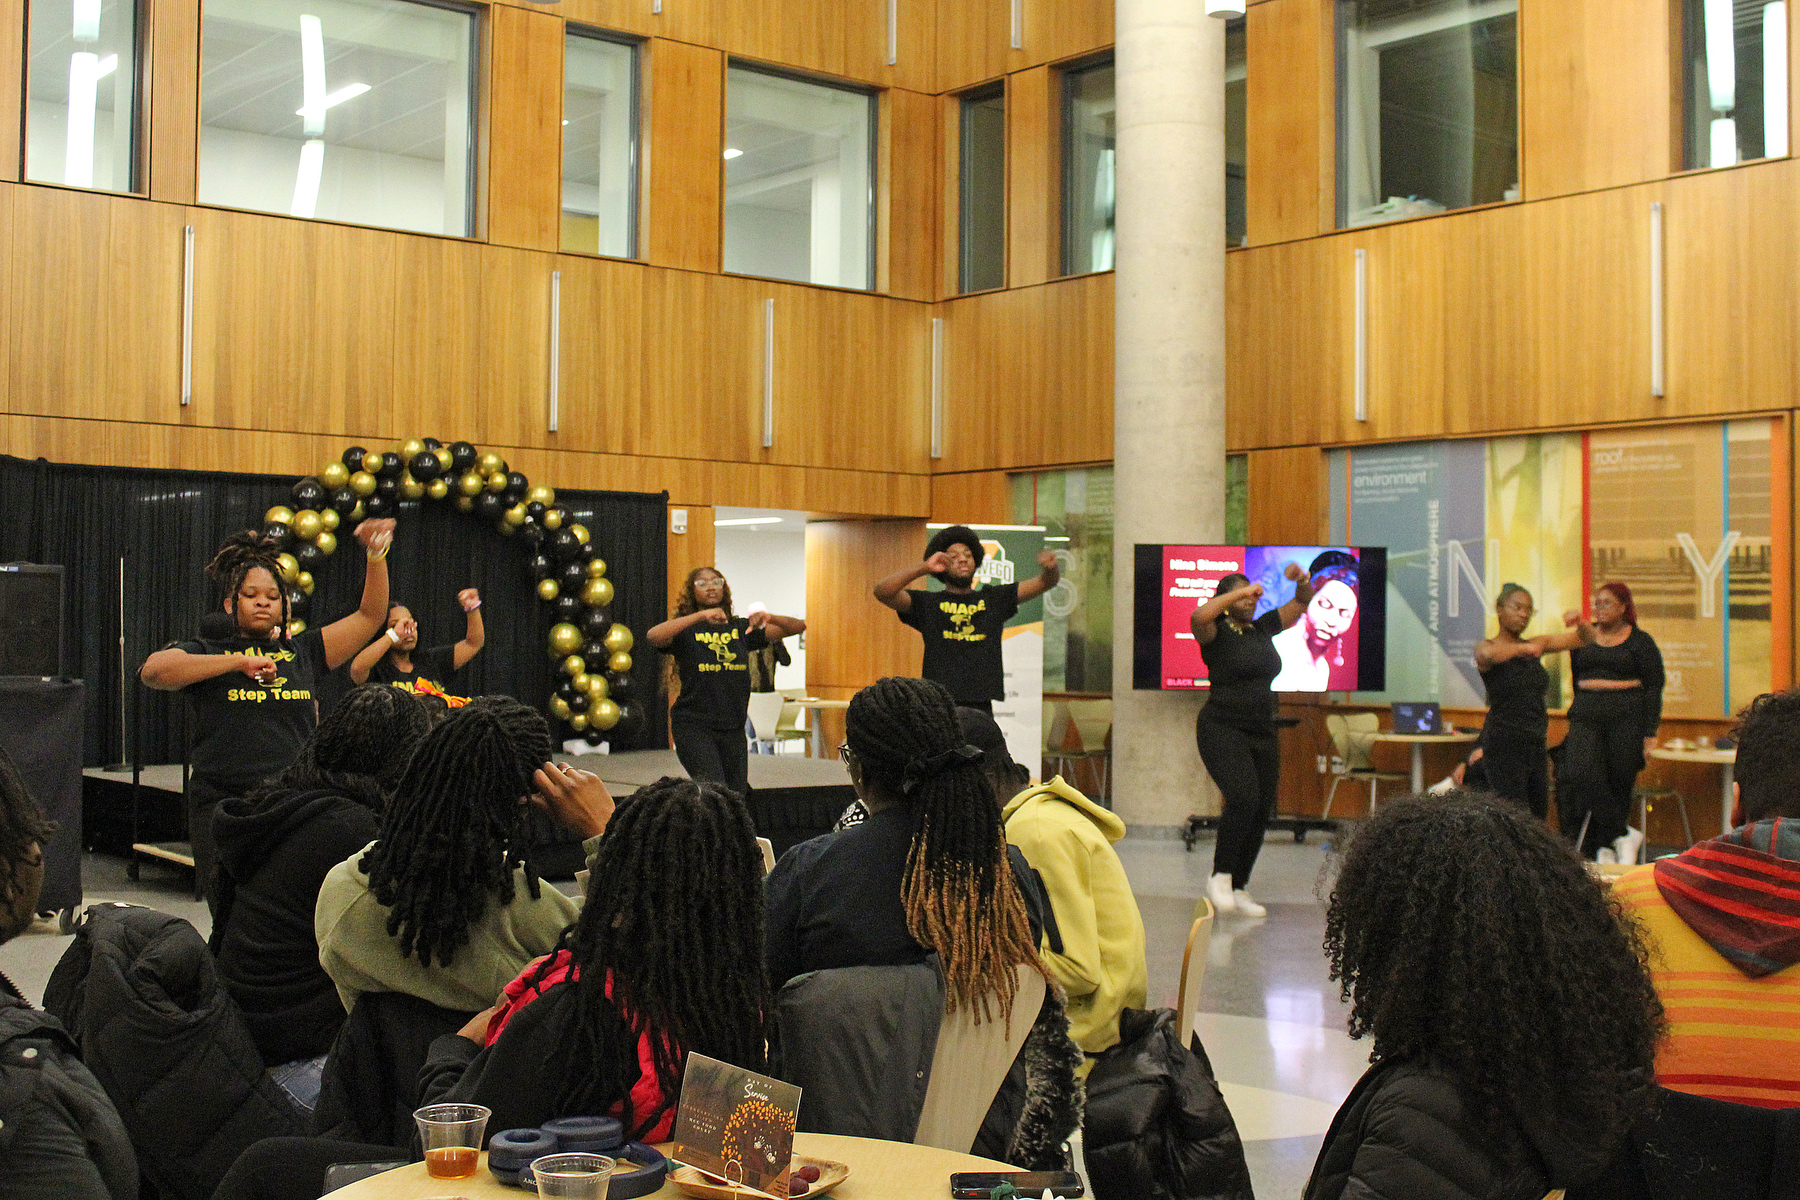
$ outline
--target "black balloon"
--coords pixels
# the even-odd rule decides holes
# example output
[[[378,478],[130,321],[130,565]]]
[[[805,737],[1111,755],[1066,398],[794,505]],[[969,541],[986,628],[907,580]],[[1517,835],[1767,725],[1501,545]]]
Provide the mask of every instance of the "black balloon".
[[[560,681],[554,690],[554,695],[566,701],[571,699],[578,693],[571,680],[565,676]]]
[[[584,565],[599,556],[598,547],[591,541],[580,544],[577,553],[578,560]]]
[[[302,569],[310,571],[315,569],[324,562],[326,557],[324,553],[316,544],[308,543],[303,543],[294,548],[292,553]]]
[[[413,478],[422,483],[428,483],[442,474],[442,466],[435,453],[428,450],[415,455],[410,461],[408,468]]]
[[[507,484],[503,494],[512,496],[515,504],[522,499],[530,487],[529,479],[522,472],[512,471],[507,474]]]
[[[601,640],[613,624],[609,607],[588,608],[583,614],[578,625],[586,639]]]
[[[377,492],[363,500],[366,518],[371,519],[381,518],[393,515],[397,507],[395,500],[390,496]]]
[[[444,444],[440,440],[433,437],[427,437],[420,439],[426,450],[435,451],[442,448]]]
[[[576,692],[572,695],[564,699],[572,713],[585,713],[590,705],[590,700],[587,694],[583,692]]]
[[[565,592],[578,596],[587,579],[585,566],[578,562],[569,562],[559,567],[558,580],[561,587]]]
[[[611,653],[604,645],[603,641],[594,638],[584,641],[579,653],[585,662],[598,665],[606,662]]]
[[[475,446],[465,441],[458,441],[451,444],[449,448],[452,456],[452,469],[459,474],[466,473],[475,466],[479,455]]]
[[[579,595],[563,593],[558,595],[553,604],[553,621],[560,623],[571,623],[578,619],[583,608]]]
[[[550,576],[555,569],[555,565],[548,556],[541,554],[534,554],[528,560],[526,566],[529,577],[535,581],[540,581]]]
[[[498,521],[509,506],[499,494],[484,492],[475,498],[475,510],[477,515],[484,519]]]
[[[549,541],[550,554],[559,562],[566,563],[576,560],[581,544],[572,532],[565,528],[557,531]]]
[[[541,502],[533,501],[526,504],[526,508],[527,516],[534,521],[541,519],[547,507]]]
[[[382,454],[382,465],[377,473],[379,478],[397,480],[405,467],[398,453],[390,450]]]
[[[634,740],[641,731],[644,724],[644,711],[635,701],[619,705],[619,719],[612,732],[614,739],[621,741]]]
[[[348,517],[362,499],[353,489],[346,485],[333,492],[329,498],[331,507],[343,517]]]
[[[353,473],[363,469],[363,461],[368,453],[367,449],[361,446],[352,446],[344,451],[341,460],[346,467]]]
[[[544,545],[547,533],[540,524],[529,518],[518,528],[518,535],[524,543],[535,551]]]
[[[634,690],[634,685],[630,674],[613,672],[606,675],[609,687],[609,698],[622,705],[632,694]]]
[[[282,543],[284,550],[291,537],[291,529],[288,524],[280,522],[269,522],[263,529],[264,536]]]
[[[302,591],[296,588],[287,592],[288,607],[291,616],[303,619],[307,617],[310,606],[310,598]]]
[[[327,492],[323,485],[311,476],[300,480],[293,486],[292,495],[297,507],[301,509],[317,509],[325,500]]]
[[[399,485],[397,477],[381,477],[377,479],[375,495],[390,500],[394,500],[398,494]]]

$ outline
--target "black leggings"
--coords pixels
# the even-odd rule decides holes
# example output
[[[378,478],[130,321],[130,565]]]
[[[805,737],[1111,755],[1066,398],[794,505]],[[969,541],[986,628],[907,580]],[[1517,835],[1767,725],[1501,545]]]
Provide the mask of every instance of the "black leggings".
[[[1481,763],[1486,775],[1488,789],[1498,796],[1523,806],[1541,820],[1548,815],[1546,750],[1544,737],[1484,730],[1481,742],[1483,752]]]
[[[1196,740],[1201,760],[1224,797],[1217,831],[1213,873],[1231,875],[1233,890],[1245,888],[1263,843],[1268,821],[1274,810],[1278,794],[1280,774],[1279,742],[1275,730],[1248,731],[1205,718],[1204,710],[1196,725]]]
[[[1609,721],[1602,723],[1571,719],[1559,760],[1557,794],[1560,826],[1565,838],[1575,839],[1586,817],[1589,821],[1581,852],[1590,859],[1599,847],[1609,845],[1626,832],[1636,778],[1645,765],[1642,728],[1637,721]]]
[[[718,729],[705,722],[677,716],[671,722],[673,739],[679,761],[692,780],[719,783],[736,792],[741,797],[748,798],[748,742],[743,721],[734,729]]]
[[[216,918],[219,898],[217,853],[213,832],[213,819],[218,803],[223,799],[242,794],[242,790],[223,790],[195,773],[189,777],[186,795],[188,829],[196,873],[196,889],[207,902],[211,914]]]

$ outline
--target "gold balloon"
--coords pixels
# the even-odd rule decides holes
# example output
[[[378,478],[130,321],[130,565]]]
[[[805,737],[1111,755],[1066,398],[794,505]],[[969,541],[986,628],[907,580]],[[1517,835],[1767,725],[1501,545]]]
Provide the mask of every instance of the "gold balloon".
[[[487,452],[480,455],[476,465],[481,474],[485,476],[490,476],[497,473],[504,475],[507,470],[506,462],[501,456],[493,452]]]
[[[365,506],[360,500],[355,504],[350,514],[345,519],[352,527],[361,522],[366,515]]]
[[[572,678],[586,674],[585,660],[579,655],[571,655],[564,659],[561,669],[564,674]]]
[[[320,515],[323,531],[334,531],[339,528],[341,521],[341,516],[335,508],[321,510]]]
[[[553,532],[561,528],[562,518],[556,510],[547,510],[541,519],[541,523],[545,529]]]
[[[449,472],[454,466],[454,456],[446,446],[433,451],[440,464],[442,472]]]
[[[568,720],[570,727],[577,732],[585,731],[590,723],[588,714],[582,713],[573,713]]]
[[[570,530],[582,545],[588,544],[590,537],[590,533],[584,525],[576,523],[570,526]]]
[[[559,696],[553,696],[549,703],[549,708],[553,716],[559,720],[566,721],[570,720],[572,714],[565,700]]]
[[[607,698],[610,690],[607,678],[603,675],[594,674],[588,676],[588,685],[586,691],[592,701],[596,702]]]
[[[362,461],[363,470],[372,475],[380,471],[384,465],[384,459],[382,453],[375,451],[368,451]]]
[[[603,643],[606,649],[611,652],[630,651],[634,645],[634,638],[630,630],[625,625],[618,623],[613,623],[604,636]]]
[[[549,635],[549,646],[559,657],[575,653],[583,643],[583,635],[576,625],[562,621],[552,626]]]
[[[607,564],[603,559],[596,558],[589,561],[586,568],[588,577],[593,580],[602,577],[606,574]]]
[[[471,471],[460,476],[457,481],[457,488],[464,497],[471,497],[480,493],[486,480],[479,473]]]
[[[507,474],[503,471],[495,471],[487,474],[485,484],[486,490],[492,493],[499,493],[504,491],[507,486],[508,480]]]
[[[313,594],[316,584],[314,577],[309,571],[299,571],[295,582],[303,594],[309,595]]]
[[[608,661],[608,671],[615,673],[630,673],[633,663],[631,653],[624,651],[619,651],[612,654]]]
[[[553,578],[547,578],[538,582],[536,590],[539,598],[546,602],[554,601],[560,593],[559,582]]]
[[[548,507],[555,503],[555,493],[552,488],[542,485],[537,485],[530,488],[526,495],[526,501],[540,503]]]
[[[323,486],[330,490],[335,490],[345,486],[349,477],[349,470],[342,462],[334,460],[321,469],[316,477]]]
[[[278,556],[281,578],[288,583],[295,583],[299,570],[298,561],[293,555],[283,552]]]
[[[572,677],[570,681],[575,690],[585,693],[589,690],[593,677],[585,673],[582,673]]]
[[[287,634],[291,637],[303,633],[307,628],[307,622],[303,619],[295,618],[288,621]]]
[[[302,510],[294,514],[290,527],[294,535],[302,541],[312,541],[317,538],[323,529],[322,519],[319,513],[313,510]]]
[[[423,497],[425,493],[425,485],[417,480],[409,473],[403,473],[400,485],[400,493],[405,500],[417,500]]]
[[[374,493],[376,489],[377,482],[373,474],[365,471],[360,471],[351,475],[348,482],[353,491],[359,496],[366,497]]]
[[[403,463],[410,463],[412,459],[425,450],[424,442],[417,438],[409,438],[400,443],[397,449]]]
[[[580,594],[582,601],[590,607],[601,607],[611,603],[614,596],[614,588],[610,580],[603,578],[588,579]]]
[[[474,510],[474,503],[471,497],[467,495],[459,495],[455,500],[455,506],[460,512],[469,513]]]
[[[433,480],[425,486],[426,495],[434,500],[442,500],[448,495],[449,485],[445,479],[440,477]]]
[[[525,506],[521,503],[507,510],[503,515],[503,521],[507,526],[516,528],[524,524],[527,518]]]
[[[264,525],[274,523],[291,524],[294,518],[294,512],[287,507],[278,505],[270,508],[264,514]]]
[[[595,728],[602,730],[609,730],[616,726],[620,718],[619,706],[611,699],[602,699],[592,704],[587,715]]]
[[[318,535],[315,543],[324,555],[328,556],[334,553],[339,541],[335,534],[329,531],[321,531]]]

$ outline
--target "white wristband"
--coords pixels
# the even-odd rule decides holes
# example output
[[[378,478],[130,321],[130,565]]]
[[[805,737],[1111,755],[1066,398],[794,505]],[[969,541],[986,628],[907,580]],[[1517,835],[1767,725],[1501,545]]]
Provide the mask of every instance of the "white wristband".
[[[390,627],[386,632],[387,637],[393,644],[397,645],[400,638],[396,629]]]

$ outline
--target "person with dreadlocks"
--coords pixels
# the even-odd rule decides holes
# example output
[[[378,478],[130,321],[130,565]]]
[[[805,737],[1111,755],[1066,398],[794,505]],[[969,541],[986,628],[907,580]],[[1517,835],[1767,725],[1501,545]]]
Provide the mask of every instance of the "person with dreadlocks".
[[[1652,1098],[1652,1065],[1665,1018],[1648,973],[1641,933],[1565,844],[1537,819],[1509,800],[1455,790],[1444,797],[1412,797],[1383,806],[1346,849],[1328,904],[1324,947],[1349,1009],[1349,1034],[1373,1039],[1372,1066],[1346,1098],[1331,1126],[1304,1194],[1306,1200],[1337,1200],[1341,1197],[1433,1197],[1439,1200],[1536,1200],[1554,1189],[1577,1187],[1601,1175]]]
[[[361,522],[354,533],[367,558],[360,608],[335,622],[290,636],[288,601],[282,582],[279,542],[251,529],[230,536],[206,569],[223,588],[222,606],[236,624],[232,637],[176,642],[149,655],[139,672],[142,683],[156,690],[184,690],[193,706],[199,735],[191,751],[191,776],[188,787],[188,824],[198,882],[211,907],[217,909],[216,862],[211,820],[218,802],[229,796],[242,796],[293,761],[317,724],[317,693],[325,675],[345,663],[382,628],[388,605],[387,554],[396,524],[391,518]]]
[[[420,740],[385,807],[378,836],[368,847],[331,869],[320,891],[313,922],[321,961],[348,1011],[363,991],[403,992],[448,1009],[472,1013],[489,1005],[532,959],[550,953],[579,914],[578,902],[541,883],[526,854],[530,838],[529,803],[545,807],[591,841],[602,833],[613,808],[602,783],[593,774],[552,763],[549,727],[542,713],[508,697],[483,697],[457,710]]]
[[[222,982],[237,1003],[264,1062],[302,1106],[310,1108],[317,1093],[320,1067],[344,1020],[345,1010],[321,965],[312,919],[327,872],[378,836],[381,813],[416,744],[432,726],[429,712],[413,695],[382,685],[367,685],[350,691],[323,720],[292,765],[249,796],[222,800],[214,820],[220,860],[220,901],[211,939]]]
[[[763,911],[761,856],[745,804],[718,784],[665,777],[620,803],[596,855],[581,919],[559,939],[554,953],[506,986],[502,1005],[477,1015],[459,1034],[437,1038],[420,1078],[421,1103],[472,1102],[491,1108],[490,1128],[530,1128],[562,1116],[606,1114],[619,1118],[630,1140],[651,1142],[669,1139],[688,1051],[754,1070],[765,1070],[766,1018],[772,1007],[762,963]]]

